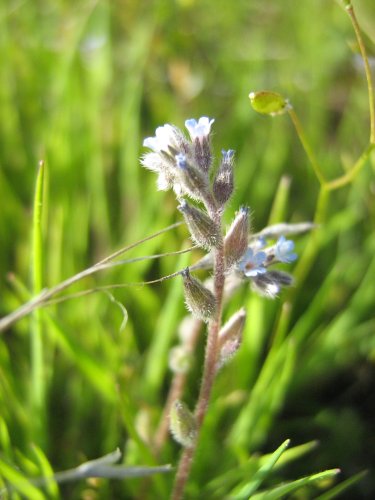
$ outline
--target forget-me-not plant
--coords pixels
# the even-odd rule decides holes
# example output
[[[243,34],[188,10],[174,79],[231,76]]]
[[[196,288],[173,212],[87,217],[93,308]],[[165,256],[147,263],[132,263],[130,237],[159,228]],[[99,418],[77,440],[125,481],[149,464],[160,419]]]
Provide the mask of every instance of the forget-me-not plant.
[[[234,189],[234,149],[223,150],[218,166],[214,167],[214,159],[211,148],[211,130],[214,120],[207,117],[188,119],[185,124],[189,137],[176,127],[169,124],[156,128],[155,136],[145,139],[143,145],[151,151],[142,156],[141,164],[158,175],[157,184],[159,190],[173,189],[179,202],[178,207],[183,216],[194,243],[207,252],[206,256],[193,266],[180,272],[183,280],[186,307],[197,321],[206,321],[208,330],[202,381],[194,413],[179,398],[169,402],[167,410],[172,435],[184,448],[177,471],[172,498],[176,500],[181,498],[189,476],[199,434],[209,403],[212,387],[218,372],[233,358],[241,346],[242,334],[246,319],[246,311],[242,309],[234,314],[226,324],[222,326],[222,315],[224,304],[235,288],[232,284],[250,283],[253,290],[269,298],[275,298],[283,287],[293,284],[291,274],[274,268],[278,263],[292,263],[297,257],[292,240],[288,240],[281,231],[293,233],[310,229],[309,225],[297,225],[281,224],[267,228],[258,235],[252,235],[250,231],[250,210],[246,207],[240,207],[227,231],[224,230],[223,215]],[[176,374],[187,373],[191,356],[188,341],[184,341],[172,350],[169,365]],[[212,279],[204,283],[192,275],[192,271],[199,269],[212,269]]]

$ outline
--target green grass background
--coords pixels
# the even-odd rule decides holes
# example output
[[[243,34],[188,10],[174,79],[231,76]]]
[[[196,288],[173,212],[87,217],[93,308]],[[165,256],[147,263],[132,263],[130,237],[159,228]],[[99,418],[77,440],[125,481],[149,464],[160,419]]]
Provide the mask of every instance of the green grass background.
[[[251,110],[248,92],[268,88],[290,97],[327,178],[342,176],[367,145],[369,130],[366,84],[360,60],[352,49],[355,38],[348,18],[337,2],[325,0],[292,1],[228,0],[116,0],[110,1],[0,0],[0,314],[8,314],[38,290],[58,283],[116,250],[181,219],[172,193],[156,192],[155,176],[139,166],[143,138],[152,135],[156,126],[167,122],[182,127],[185,119],[204,115],[215,118],[213,144],[218,158],[222,149],[236,149],[236,192],[227,213],[227,222],[241,203],[253,210],[253,230],[260,230],[270,219],[274,222],[314,220],[320,188],[288,117],[264,117]],[[337,466],[342,470],[339,482],[369,468],[368,475],[340,498],[372,498],[375,493],[374,468],[375,297],[374,162],[370,160],[351,184],[331,193],[319,232],[297,238],[299,258],[296,287],[273,302],[255,297],[247,288],[235,297],[226,314],[244,303],[249,314],[242,350],[218,378],[188,490],[189,498],[223,498],[230,488],[246,479],[254,467],[254,453],[270,453],[289,437],[293,447],[317,439],[320,446],[274,472],[266,484],[270,485]],[[37,450],[42,450],[55,472],[121,447],[125,464],[148,465],[177,462],[179,448],[170,441],[159,460],[152,457],[146,437],[154,434],[170,381],[167,360],[169,348],[177,343],[177,327],[185,313],[180,278],[152,286],[115,290],[112,296],[126,308],[129,319],[122,331],[123,310],[103,292],[68,301],[21,320],[0,337],[0,459],[28,476],[41,476],[43,468]],[[172,273],[199,257],[194,256],[170,257],[115,268],[84,280],[72,292],[112,283],[138,282]],[[62,488],[62,498],[141,498],[140,480],[82,482]],[[182,226],[130,251],[129,258],[179,250],[189,242],[186,228]],[[374,53],[375,13],[372,1],[356,0],[370,55]],[[38,161],[45,160],[41,221],[32,223]],[[149,498],[164,498],[174,474],[149,481]],[[184,397],[191,406],[195,402],[201,370],[196,362]],[[294,498],[316,498],[326,483],[300,489]],[[274,208],[277,191],[286,201]],[[204,343],[203,333],[196,360],[201,360]],[[213,479],[221,479],[220,487],[209,487]],[[60,498],[52,488],[45,498]]]

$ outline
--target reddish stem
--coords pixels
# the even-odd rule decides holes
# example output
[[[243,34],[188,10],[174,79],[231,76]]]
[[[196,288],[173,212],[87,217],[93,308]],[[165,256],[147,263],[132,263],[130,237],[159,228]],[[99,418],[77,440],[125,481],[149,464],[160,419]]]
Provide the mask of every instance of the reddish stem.
[[[210,397],[216,373],[216,365],[218,354],[218,336],[221,325],[222,308],[225,277],[225,269],[224,246],[222,244],[214,250],[214,293],[217,303],[217,307],[216,312],[209,325],[204,364],[203,377],[195,412],[197,427],[197,438],[193,446],[189,448],[185,448],[180,459],[177,472],[173,491],[171,496],[172,500],[181,500],[183,496],[185,487],[190,474],[192,464],[199,437],[199,433],[201,428],[209,405]],[[221,219],[220,215],[217,211],[213,218],[221,225]]]

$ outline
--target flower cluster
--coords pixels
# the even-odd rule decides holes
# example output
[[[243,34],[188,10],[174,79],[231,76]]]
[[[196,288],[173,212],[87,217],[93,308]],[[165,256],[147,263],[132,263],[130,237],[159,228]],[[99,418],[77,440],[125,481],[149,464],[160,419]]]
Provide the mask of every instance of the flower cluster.
[[[212,263],[212,249],[219,245],[222,238],[220,228],[212,219],[210,211],[214,205],[221,211],[233,193],[234,183],[234,150],[222,150],[222,157],[214,175],[212,175],[213,159],[210,140],[211,128],[214,120],[207,117],[202,117],[197,120],[188,118],[185,123],[189,138],[178,128],[169,124],[157,128],[154,137],[145,138],[143,145],[151,150],[142,157],[143,166],[157,173],[158,177],[157,184],[159,189],[165,190],[170,189],[174,190],[180,203],[178,207],[183,215],[194,242],[202,248],[210,252],[201,262]],[[249,238],[249,209],[243,206],[237,213],[229,229],[223,239],[224,243],[227,275],[234,274],[243,281],[250,281],[254,290],[267,297],[275,298],[282,287],[292,284],[292,277],[283,271],[271,269],[272,264],[293,262],[298,256],[294,252],[294,241],[286,239],[282,232],[299,232],[299,225],[280,224],[266,229],[256,238]],[[207,321],[210,316],[206,311],[213,311],[212,299],[199,281],[191,277],[189,272],[184,271],[185,297],[188,308],[194,315],[203,318],[198,309],[205,311],[204,317]],[[204,204],[205,210],[189,203],[185,198],[186,196]],[[276,242],[267,246],[269,239]]]
[[[210,142],[210,133],[212,124],[214,120],[207,117],[202,117],[197,121],[193,119],[186,120],[185,124],[190,136],[190,141],[178,128],[169,124],[156,128],[155,136],[144,139],[143,145],[153,151],[144,155],[142,159],[142,165],[158,174],[157,187],[162,190],[173,188],[178,197],[186,195],[194,199],[202,201],[206,198],[209,188],[209,181],[208,177],[212,161]]]
[[[278,295],[282,287],[291,285],[293,280],[289,274],[278,270],[268,270],[268,267],[276,263],[290,263],[297,259],[297,255],[294,251],[294,242],[285,238],[282,234],[274,245],[267,247],[267,240],[263,237],[254,240],[238,263],[236,268],[237,272],[242,278],[251,280],[253,285],[254,290],[267,297],[274,298]]]

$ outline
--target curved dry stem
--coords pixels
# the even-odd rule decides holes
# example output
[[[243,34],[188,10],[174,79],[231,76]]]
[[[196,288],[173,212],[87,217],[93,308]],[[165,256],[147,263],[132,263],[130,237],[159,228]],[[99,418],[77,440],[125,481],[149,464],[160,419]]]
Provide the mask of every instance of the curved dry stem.
[[[368,91],[369,110],[370,118],[370,143],[375,145],[375,103],[374,88],[370,66],[365,46],[363,42],[362,36],[360,28],[353,6],[350,3],[345,9],[349,16],[355,33],[360,50],[364,65]]]
[[[6,316],[0,319],[0,332],[4,331],[10,327],[13,324],[26,316],[36,309],[42,307],[56,295],[84,278],[100,271],[113,267],[113,265],[121,265],[123,262],[116,264],[111,263],[112,260],[135,247],[168,231],[182,224],[182,222],[177,222],[141,240],[122,248],[90,267],[65,280],[52,288],[42,290],[41,293],[34,297],[14,311]]]

